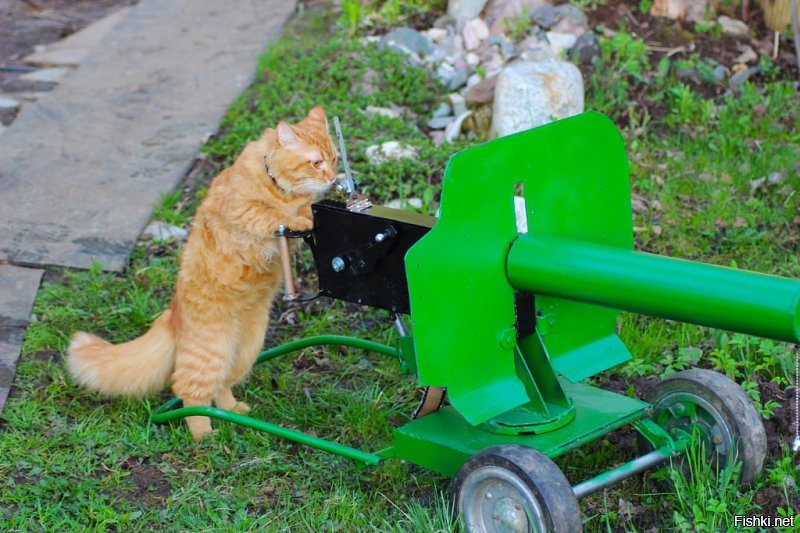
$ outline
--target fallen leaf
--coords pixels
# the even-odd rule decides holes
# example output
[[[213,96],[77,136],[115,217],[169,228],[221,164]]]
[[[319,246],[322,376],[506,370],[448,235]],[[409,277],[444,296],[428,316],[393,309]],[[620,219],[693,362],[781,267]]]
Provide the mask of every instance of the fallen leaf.
[[[717,229],[725,229],[727,228],[727,224],[724,220],[720,219],[716,219],[714,224]]]
[[[738,215],[735,219],[733,226],[734,228],[738,228],[747,227],[747,224],[743,217],[739,216]]]
[[[659,225],[654,225],[653,227],[652,225],[652,230],[655,235],[661,235],[663,231],[663,228]]]

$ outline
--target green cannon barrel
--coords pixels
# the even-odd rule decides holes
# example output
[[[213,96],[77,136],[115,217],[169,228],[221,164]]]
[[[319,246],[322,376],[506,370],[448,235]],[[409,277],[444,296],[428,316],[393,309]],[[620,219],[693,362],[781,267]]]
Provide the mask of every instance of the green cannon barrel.
[[[507,274],[511,285],[520,290],[654,316],[745,333],[790,342],[800,342],[800,281],[791,279],[677,259],[613,247],[548,236],[523,234],[512,244],[507,260]]]

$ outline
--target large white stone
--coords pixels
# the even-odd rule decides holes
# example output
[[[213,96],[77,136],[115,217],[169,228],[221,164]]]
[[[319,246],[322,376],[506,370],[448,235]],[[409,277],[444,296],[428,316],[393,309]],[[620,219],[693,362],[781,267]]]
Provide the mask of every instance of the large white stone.
[[[555,120],[581,113],[584,109],[584,94],[581,73],[574,64],[554,59],[537,62],[517,62],[504,69],[499,76],[495,91],[491,135],[501,137],[543,125]]]
[[[472,19],[478,16],[486,5],[487,0],[449,0],[448,5],[448,15],[454,18]]]

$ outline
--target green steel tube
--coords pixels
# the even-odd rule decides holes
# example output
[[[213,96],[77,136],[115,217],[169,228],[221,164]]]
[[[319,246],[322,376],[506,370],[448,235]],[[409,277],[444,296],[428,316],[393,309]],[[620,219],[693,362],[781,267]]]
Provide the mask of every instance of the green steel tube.
[[[165,412],[161,409],[152,415],[151,421],[155,423],[163,423],[189,416],[206,416],[238,424],[258,430],[305,445],[361,462],[367,465],[376,465],[382,460],[379,456],[328,441],[247,416],[216,408],[199,406],[201,407],[186,407]]]
[[[632,312],[740,332],[790,342],[800,342],[800,281],[796,280],[666,257],[579,241],[547,236],[523,234],[512,244],[507,260],[507,276],[512,286],[529,292],[604,306]]]
[[[255,364],[262,363],[289,353],[313,346],[328,345],[337,345],[358,348],[399,359],[401,354],[397,348],[375,342],[353,337],[334,335],[324,335],[320,336],[309,337],[284,344],[262,352],[258,357]]]

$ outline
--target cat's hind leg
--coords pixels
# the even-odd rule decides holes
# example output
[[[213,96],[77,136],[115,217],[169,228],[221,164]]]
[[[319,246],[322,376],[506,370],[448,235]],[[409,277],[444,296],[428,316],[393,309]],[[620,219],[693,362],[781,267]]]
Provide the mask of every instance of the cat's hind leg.
[[[244,380],[251,370],[256,358],[263,347],[267,327],[269,319],[269,311],[272,295],[262,300],[261,305],[257,306],[243,317],[240,332],[240,337],[235,357],[232,363],[231,369],[224,386],[219,392],[214,401],[217,407],[239,413],[247,413],[251,408],[244,402],[237,401],[232,392],[232,387]]]
[[[200,406],[209,406],[223,388],[228,375],[235,348],[235,332],[221,327],[207,324],[203,327],[185,329],[177,341],[175,367],[172,377],[172,388],[175,395],[181,398],[185,407]],[[193,416],[185,419],[195,441],[198,441],[212,431],[210,418]]]

